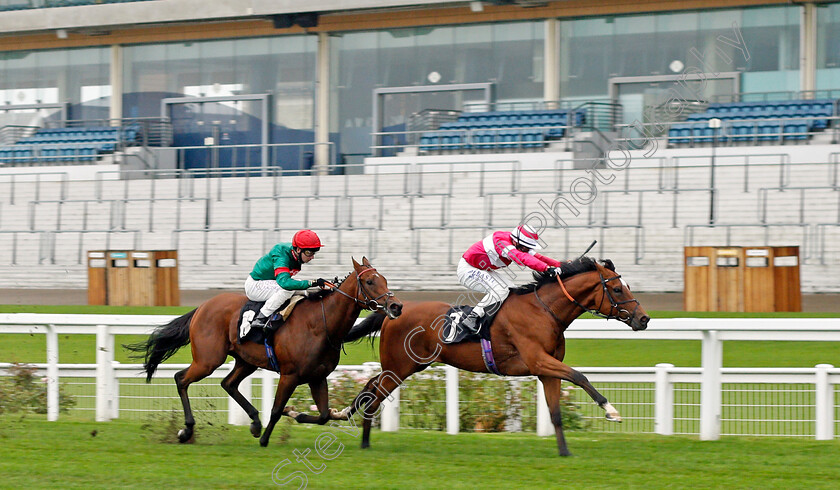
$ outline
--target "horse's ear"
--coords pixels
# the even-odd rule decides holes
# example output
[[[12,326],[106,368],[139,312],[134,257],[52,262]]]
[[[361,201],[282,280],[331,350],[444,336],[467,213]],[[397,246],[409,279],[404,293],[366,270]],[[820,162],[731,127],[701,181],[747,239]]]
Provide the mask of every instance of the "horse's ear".
[[[615,266],[611,260],[609,259],[602,259],[601,262],[605,268],[613,272],[615,272]]]
[[[371,265],[368,259],[364,256],[363,255],[362,261],[363,265],[367,267],[371,267]]]
[[[351,257],[352,262],[354,267],[354,269],[358,270],[361,266],[355,259]]]

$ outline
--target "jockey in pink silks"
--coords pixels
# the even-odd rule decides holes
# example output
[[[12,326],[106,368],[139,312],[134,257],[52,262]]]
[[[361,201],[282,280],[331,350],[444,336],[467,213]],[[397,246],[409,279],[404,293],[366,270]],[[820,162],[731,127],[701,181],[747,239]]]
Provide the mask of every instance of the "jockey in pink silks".
[[[514,262],[538,272],[554,275],[560,272],[560,261],[535,253],[540,247],[538,242],[539,238],[535,230],[527,224],[522,224],[511,232],[497,231],[471,246],[463,255],[457,267],[457,275],[460,283],[469,289],[485,294],[468,316],[463,318],[461,325],[474,332],[477,330],[478,320],[487,313],[495,314],[509,294],[512,283],[496,270],[507,266]]]

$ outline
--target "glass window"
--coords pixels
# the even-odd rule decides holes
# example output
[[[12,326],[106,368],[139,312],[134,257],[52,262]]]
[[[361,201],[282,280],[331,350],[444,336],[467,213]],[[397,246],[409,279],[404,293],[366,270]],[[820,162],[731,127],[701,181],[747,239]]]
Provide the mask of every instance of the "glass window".
[[[690,67],[702,68],[704,72],[715,71],[742,71],[740,92],[757,92],[798,90],[799,46],[799,7],[784,6],[737,10],[723,10],[637,15],[561,21],[560,51],[561,83],[560,89],[562,98],[595,98],[608,96],[608,78],[678,74]],[[720,41],[720,36],[735,40],[733,22],[739,27],[750,56],[749,60],[735,47]],[[692,52],[704,54],[702,62]],[[718,48],[724,56],[714,55]]]
[[[317,36],[301,35],[250,39],[222,40],[130,46],[124,48],[124,96],[123,109],[125,117],[160,117],[160,100],[169,97],[217,97],[272,93],[272,120],[277,127],[271,142],[313,141],[314,135],[314,95],[317,41]],[[247,112],[253,112],[253,104],[225,103],[235,110],[251,107]]]
[[[106,47],[36,51],[12,51],[0,53],[0,104],[22,105],[27,104],[47,104],[65,102],[70,104],[68,118],[80,120],[107,118],[109,114],[110,98],[110,48]],[[56,112],[52,117],[59,117]]]
[[[330,130],[338,133],[341,141],[340,152],[344,154],[368,154],[370,150],[372,125],[372,93],[375,88],[493,82],[497,100],[542,100],[544,22],[540,21],[526,22],[398,29],[378,32],[351,32],[334,35],[331,44],[333,109],[336,114]],[[433,92],[427,93],[386,97],[384,128],[399,131],[411,115],[425,109],[461,109],[465,100],[475,95],[456,92]]]
[[[825,96],[837,97],[840,87],[840,4],[832,4],[830,5],[818,5],[817,10],[817,58],[816,89],[821,90],[838,90]]]

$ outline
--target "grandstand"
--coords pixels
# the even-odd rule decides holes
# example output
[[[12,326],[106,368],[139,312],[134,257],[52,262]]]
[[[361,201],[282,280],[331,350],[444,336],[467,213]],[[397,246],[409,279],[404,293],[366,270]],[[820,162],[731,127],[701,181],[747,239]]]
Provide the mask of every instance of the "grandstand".
[[[327,245],[306,272],[323,276],[347,273],[351,256],[367,256],[386,273],[393,289],[459,289],[454,266],[464,249],[494,229],[510,229],[524,220],[541,229],[550,255],[571,259],[597,239],[596,255],[612,258],[637,292],[682,291],[683,245],[798,245],[804,292],[840,292],[840,107],[840,60],[832,47],[840,36],[840,4],[821,2],[648,1],[629,6],[620,1],[353,1],[294,6],[295,2],[91,1],[0,1],[0,259],[2,287],[33,288],[86,288],[85,251],[97,249],[178,249],[183,289],[238,288],[251,265],[270,245],[305,226],[317,230]]]

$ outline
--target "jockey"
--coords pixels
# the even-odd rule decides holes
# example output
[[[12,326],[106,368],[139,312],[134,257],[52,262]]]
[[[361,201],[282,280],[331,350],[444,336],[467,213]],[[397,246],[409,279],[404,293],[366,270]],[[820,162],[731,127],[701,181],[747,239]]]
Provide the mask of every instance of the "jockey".
[[[265,301],[264,305],[260,310],[258,315],[250,324],[251,328],[264,328],[269,317],[298,290],[304,290],[310,287],[317,286],[323,288],[327,282],[323,279],[311,280],[297,280],[292,277],[299,272],[302,265],[311,261],[322,246],[319,237],[312,230],[300,230],[294,235],[291,243],[280,243],[276,245],[265,255],[258,260],[246,280],[244,286],[247,298],[253,301]],[[266,329],[266,333],[271,333]]]
[[[460,283],[469,289],[486,294],[461,322],[462,326],[474,332],[477,331],[478,320],[488,312],[495,313],[507,297],[513,284],[495,270],[509,265],[513,262],[541,273],[547,272],[552,275],[559,273],[560,261],[535,253],[540,247],[538,243],[539,238],[535,230],[527,224],[522,224],[511,232],[497,231],[471,246],[463,255],[457,267],[457,275]]]

